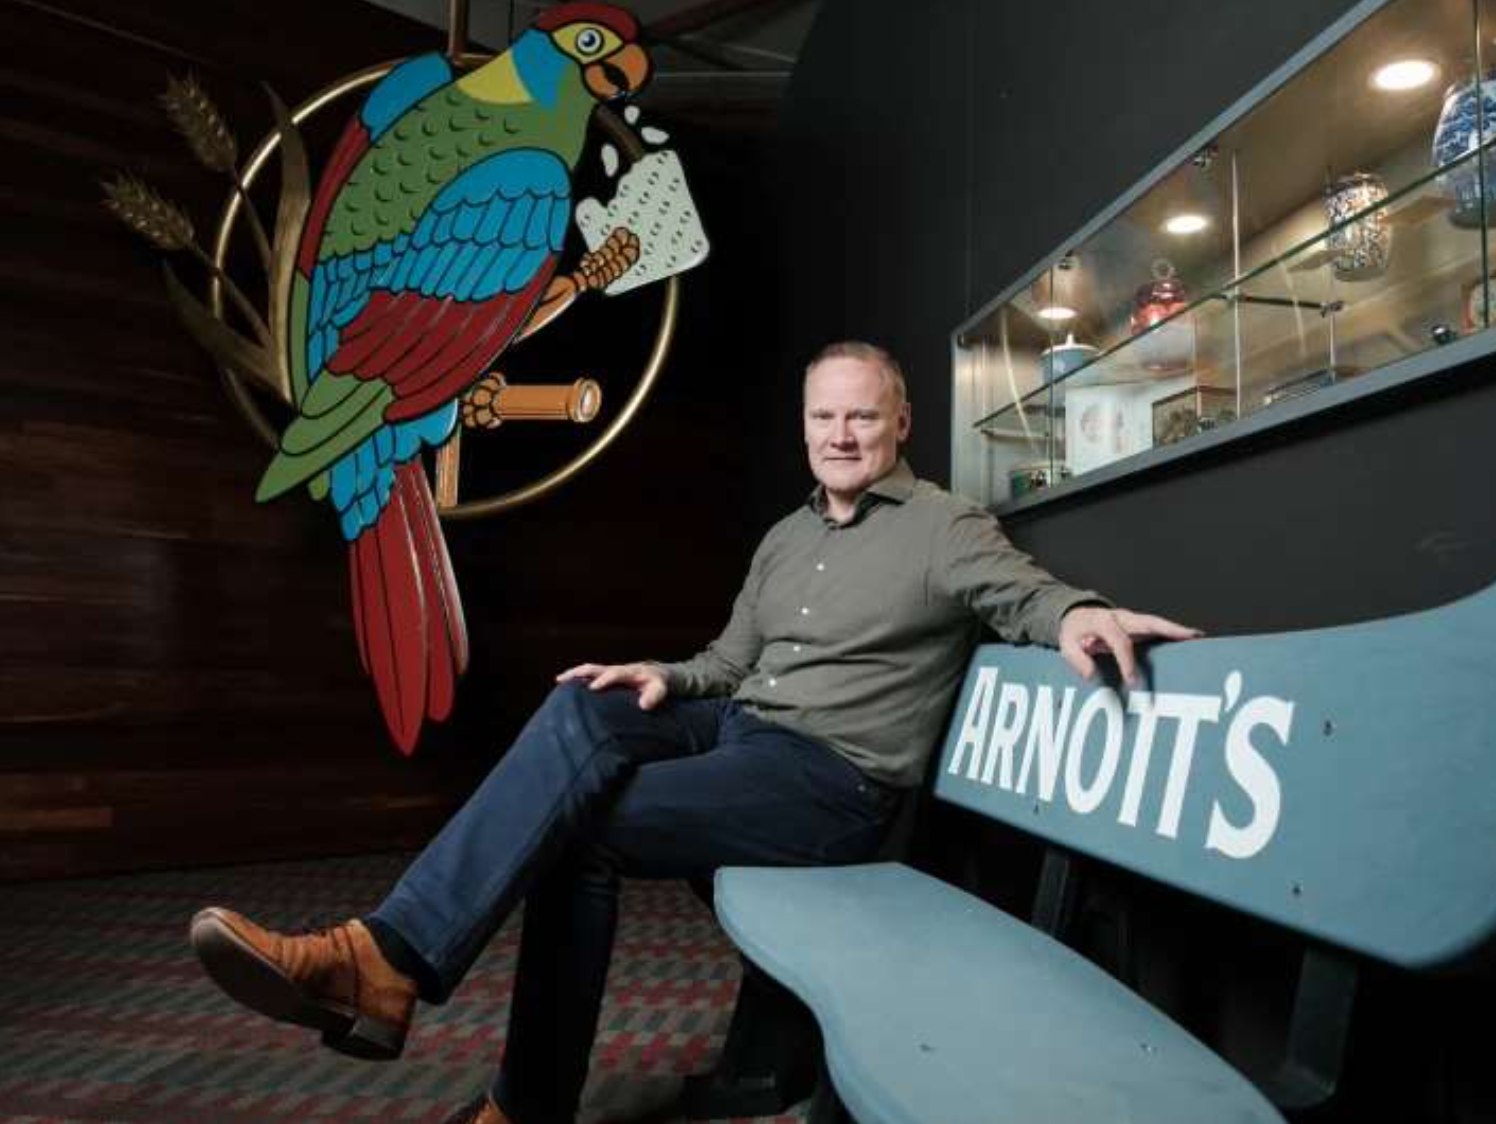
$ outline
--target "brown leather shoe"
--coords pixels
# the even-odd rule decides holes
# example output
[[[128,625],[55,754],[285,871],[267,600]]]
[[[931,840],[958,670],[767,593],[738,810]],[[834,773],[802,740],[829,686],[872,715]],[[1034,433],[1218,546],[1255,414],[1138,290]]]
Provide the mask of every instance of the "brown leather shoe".
[[[268,930],[234,912],[212,906],[197,913],[190,926],[191,943],[208,976],[232,999],[270,1018],[322,1031],[324,1045],[353,1056],[375,1060],[394,1059],[402,1052],[416,997],[416,985],[388,964],[365,926],[357,920],[314,934],[291,936]]]
[[[442,1124],[513,1124],[510,1120],[494,1103],[486,1094],[461,1108],[453,1115],[445,1120]]]

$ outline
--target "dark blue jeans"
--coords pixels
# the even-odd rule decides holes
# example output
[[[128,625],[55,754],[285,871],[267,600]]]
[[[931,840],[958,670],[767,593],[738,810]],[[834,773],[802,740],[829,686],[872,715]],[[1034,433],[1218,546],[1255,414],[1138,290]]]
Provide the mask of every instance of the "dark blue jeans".
[[[825,744],[763,720],[727,699],[670,700],[652,711],[640,710],[633,690],[594,691],[569,683],[554,690],[484,782],[405,874],[373,917],[394,929],[430,969],[421,991],[427,1002],[443,1002],[521,899],[526,907],[506,1055],[493,1091],[497,1101],[518,1124],[573,1120],[584,1082],[614,938],[620,877],[688,878],[708,875],[722,865],[820,865],[863,861],[874,855],[897,808],[899,792],[871,780]]]

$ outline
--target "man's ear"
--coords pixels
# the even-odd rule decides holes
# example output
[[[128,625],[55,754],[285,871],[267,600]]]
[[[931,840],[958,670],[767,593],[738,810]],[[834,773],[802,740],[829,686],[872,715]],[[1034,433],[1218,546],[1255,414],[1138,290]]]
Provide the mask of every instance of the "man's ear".
[[[906,401],[901,407],[898,428],[898,439],[901,443],[907,440],[912,428],[912,411],[911,404]]]

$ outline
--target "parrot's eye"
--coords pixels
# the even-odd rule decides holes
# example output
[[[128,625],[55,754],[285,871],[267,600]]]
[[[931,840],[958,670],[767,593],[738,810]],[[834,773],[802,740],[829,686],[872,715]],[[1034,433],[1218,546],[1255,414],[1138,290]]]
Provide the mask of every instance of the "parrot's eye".
[[[604,42],[603,36],[597,29],[589,27],[581,30],[575,39],[575,47],[581,55],[593,55],[602,49]]]

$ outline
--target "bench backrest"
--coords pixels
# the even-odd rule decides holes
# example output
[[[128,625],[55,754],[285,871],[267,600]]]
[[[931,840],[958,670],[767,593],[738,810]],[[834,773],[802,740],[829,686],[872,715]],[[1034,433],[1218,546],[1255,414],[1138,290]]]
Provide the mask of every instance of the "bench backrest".
[[[936,796],[1062,845],[1323,940],[1408,967],[1431,967],[1471,953],[1487,941],[1496,925],[1496,591],[1496,587],[1430,611],[1345,627],[1157,646],[1149,653],[1149,685],[1129,692],[1081,682],[1052,651],[987,644],[973,656],[943,748],[935,785]]]

